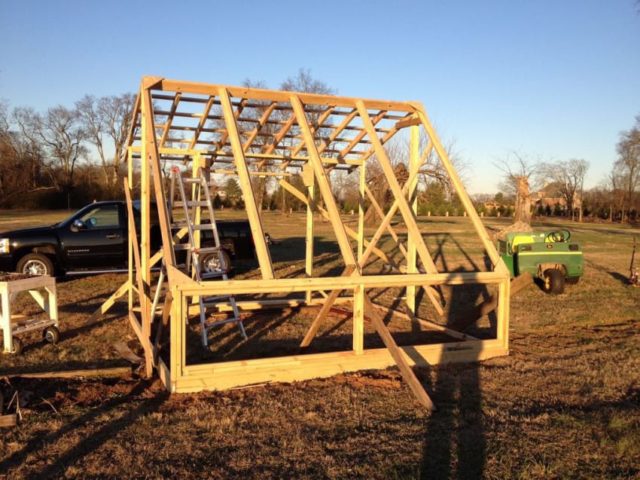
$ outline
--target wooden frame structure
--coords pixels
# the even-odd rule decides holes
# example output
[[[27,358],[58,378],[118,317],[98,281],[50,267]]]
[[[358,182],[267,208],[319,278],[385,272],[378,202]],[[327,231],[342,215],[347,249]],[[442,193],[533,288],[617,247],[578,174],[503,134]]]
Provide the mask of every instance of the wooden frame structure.
[[[190,392],[274,381],[293,381],[364,369],[375,369],[397,364],[422,404],[429,405],[411,378],[410,365],[457,361],[480,360],[508,353],[509,275],[461,183],[421,104],[228,86],[144,77],[136,100],[128,147],[129,178],[124,187],[130,204],[134,171],[139,167],[140,183],[141,224],[139,240],[133,227],[129,229],[129,279],[102,308],[104,312],[116,298],[129,292],[129,319],[144,348],[149,375],[153,364],[171,392]],[[255,295],[255,300],[237,302],[241,310],[316,304],[321,308],[300,346],[308,346],[334,302],[353,305],[352,351],[190,365],[186,362],[186,318],[194,308],[189,299],[202,295]],[[238,178],[253,236],[262,279],[195,282],[177,268],[171,238],[185,233],[171,231],[162,169],[171,161],[191,165],[194,177],[200,166]],[[418,175],[427,158],[434,155],[442,162],[493,266],[489,271],[467,272],[439,272],[430,255],[417,222],[415,195]],[[307,205],[305,278],[276,278],[251,182],[252,176],[275,176],[281,186]],[[436,313],[443,314],[436,286],[470,284],[498,285],[496,339],[479,340],[434,322],[415,318],[417,290],[423,288]],[[372,303],[366,293],[372,288],[405,287],[408,312],[423,326],[444,332],[456,339],[448,343],[398,347],[378,315],[385,309]],[[321,277],[314,275],[314,213],[322,215],[331,224],[345,268],[341,276]],[[359,170],[360,203],[357,230],[343,222],[330,185],[329,172],[342,169]],[[384,218],[371,238],[365,236],[363,204],[376,201],[367,191],[365,169],[371,161],[378,161],[394,199],[390,208],[375,205]],[[405,128],[410,130],[409,181],[400,186],[384,145]],[[169,286],[161,316],[154,322],[152,268],[164,261]],[[150,251],[151,202],[156,198],[163,245],[160,252]],[[366,350],[363,339],[365,317],[372,319],[387,348]],[[389,231],[403,253],[404,261],[397,265],[379,246],[379,239]],[[170,330],[169,360],[158,355],[157,329],[163,325]],[[369,260],[376,257],[393,267],[392,274],[371,274],[366,271]],[[409,233],[404,246],[391,226],[391,219],[399,212]],[[306,190],[298,189],[286,180],[292,172],[301,172]],[[229,310],[227,304],[219,304],[219,311]],[[420,137],[427,140],[421,149]]]

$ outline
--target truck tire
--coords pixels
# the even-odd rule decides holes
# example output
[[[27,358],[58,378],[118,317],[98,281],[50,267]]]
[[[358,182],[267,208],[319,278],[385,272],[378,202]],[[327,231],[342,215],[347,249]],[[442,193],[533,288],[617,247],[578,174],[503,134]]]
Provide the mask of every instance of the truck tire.
[[[580,277],[567,277],[565,280],[566,284],[573,285],[578,284],[580,279]]]
[[[210,273],[217,272],[221,271],[221,267],[218,255],[217,253],[208,253],[203,255],[201,259],[201,267],[203,273]],[[229,255],[227,251],[221,250],[221,254],[223,258],[224,262],[226,266],[226,272],[229,272],[231,269],[231,260]]]
[[[543,277],[543,290],[547,293],[556,295],[564,293],[565,281],[565,277],[563,272],[557,269],[549,269],[544,272]]]
[[[54,276],[54,265],[50,258],[45,255],[37,253],[29,253],[20,259],[17,264],[16,271],[19,273],[34,275],[47,275]]]

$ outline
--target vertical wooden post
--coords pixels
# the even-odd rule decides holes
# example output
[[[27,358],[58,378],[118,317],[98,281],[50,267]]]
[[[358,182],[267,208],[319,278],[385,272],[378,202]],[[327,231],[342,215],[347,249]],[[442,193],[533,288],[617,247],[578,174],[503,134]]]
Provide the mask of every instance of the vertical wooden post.
[[[314,215],[315,193],[315,180],[313,174],[313,170],[307,162],[303,167],[302,174],[303,181],[307,189],[306,229],[305,240],[305,273],[307,277],[311,277],[313,273],[314,241]],[[310,303],[312,295],[312,290],[307,290],[305,296],[306,302]]]
[[[354,353],[359,355],[363,353],[364,347],[364,320],[365,298],[366,293],[363,285],[358,285],[353,291],[353,318],[352,347]]]
[[[55,325],[58,326],[59,317],[58,308],[57,293],[57,289],[55,280],[50,287],[44,287],[47,293],[48,311],[50,318],[55,321]]]
[[[199,172],[201,167],[204,167],[200,153],[199,152],[194,155],[192,163],[192,178],[199,178]],[[200,188],[196,184],[192,184],[191,193],[191,200],[194,202],[200,202],[201,198]],[[196,204],[195,208],[194,225],[201,225],[202,210],[200,206]],[[198,228],[194,233],[194,240],[196,249],[201,247],[201,232]]]
[[[4,346],[4,353],[10,353],[13,349],[13,341],[11,333],[12,332],[11,325],[10,298],[9,289],[6,282],[0,293],[0,299],[2,311],[2,322],[1,322],[3,334]]]
[[[353,290],[353,316],[352,321],[353,325],[352,334],[352,348],[355,354],[362,355],[364,348],[364,321],[365,299],[366,292],[363,285],[360,285]],[[363,162],[359,169],[359,194],[358,217],[357,244],[357,258],[360,266],[364,267],[362,260],[364,249],[364,241],[365,237],[364,230],[364,218],[365,210],[364,206],[366,191],[366,162]]]
[[[128,310],[131,312],[133,308],[133,302],[134,298],[133,294],[134,276],[133,243],[132,237],[133,233],[129,227],[128,229]],[[130,146],[127,149],[127,172],[128,186],[133,185],[133,152]]]
[[[239,182],[242,192],[246,210],[250,224],[261,272],[263,279],[273,279],[274,277],[271,259],[268,247],[265,240],[264,232],[252,187],[249,172],[246,161],[242,144],[239,135],[235,117],[230,98],[226,88],[220,87],[218,91],[225,121],[225,125],[227,130],[233,153],[235,166],[238,173]]]
[[[409,176],[414,179],[408,187],[408,200],[413,213],[417,218],[417,191],[418,177],[414,173],[420,167],[421,161],[419,153],[419,126],[414,125],[410,127],[409,162]],[[417,251],[415,242],[412,236],[408,236],[407,247],[407,273],[417,273]],[[415,314],[416,312],[416,286],[406,286],[406,303],[410,311]]]
[[[181,339],[183,338],[182,331],[184,329],[185,321],[182,308],[183,304],[183,297],[177,290],[177,288],[173,287],[171,293],[173,300],[171,307],[170,326],[170,357],[169,361],[170,379],[169,389],[173,392],[176,388],[177,380],[181,374],[181,370],[182,366],[181,362],[182,352],[185,348],[182,343]]]
[[[510,289],[511,287],[509,278],[506,278],[499,283],[498,292],[498,304],[496,312],[497,314],[497,339],[501,341],[503,346],[508,349],[509,341],[509,331]]]
[[[145,320],[150,317],[152,300],[150,296],[151,274],[150,262],[151,234],[150,212],[151,206],[151,191],[150,184],[151,180],[150,163],[151,152],[154,148],[153,141],[155,134],[153,123],[153,112],[151,102],[146,100],[147,92],[143,81],[140,95],[143,100],[141,106],[141,137],[142,141],[141,150],[140,175],[141,186],[140,201],[140,214],[141,218],[140,227],[140,272],[143,291],[139,292],[142,324],[142,332],[146,338],[150,338],[150,321]]]
[[[366,189],[366,162],[363,161],[361,166],[359,168],[359,194],[358,217],[358,244],[357,249],[358,261],[361,261],[364,250],[364,224]]]

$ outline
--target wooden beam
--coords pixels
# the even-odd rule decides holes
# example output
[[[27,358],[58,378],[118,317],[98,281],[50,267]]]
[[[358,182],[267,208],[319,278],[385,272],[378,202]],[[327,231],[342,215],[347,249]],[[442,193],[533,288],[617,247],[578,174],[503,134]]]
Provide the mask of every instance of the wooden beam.
[[[213,95],[221,88],[225,88],[234,97],[283,102],[287,102],[293,92],[244,87],[238,87],[194,82],[164,79],[159,86],[161,90],[196,94]],[[303,103],[317,105],[333,105],[341,107],[353,107],[354,97],[348,97],[300,92],[294,92]],[[361,99],[371,109],[382,109],[390,111],[397,111],[412,112],[413,108],[406,102],[381,100]]]
[[[278,183],[286,190],[302,202],[306,204],[307,203],[307,199],[299,190],[284,179],[280,179]],[[371,247],[371,252],[380,258],[384,262],[396,269],[397,271],[401,271],[399,267],[385,252],[374,246]],[[316,203],[311,205],[327,220],[330,221],[330,216],[327,210]],[[348,236],[354,240],[358,241],[358,233],[347,225],[343,225]],[[368,247],[371,243],[365,239],[363,239],[363,244]],[[359,261],[360,265],[364,266],[364,262]]]
[[[310,278],[313,274],[314,246],[314,213],[313,206],[315,203],[315,180],[312,168],[309,164],[305,164],[302,171],[303,182],[307,189],[305,243],[305,275]],[[310,303],[313,292],[309,289],[305,295],[306,301]]]
[[[36,379],[57,378],[93,377],[118,377],[131,374],[131,367],[111,367],[97,368],[91,368],[75,370],[52,371],[42,372],[36,372],[14,373],[6,375],[2,375],[10,378],[32,378]]]
[[[408,314],[398,311],[371,301],[372,306],[393,316],[394,317],[407,321],[416,323],[427,329],[444,333],[454,338],[461,340],[478,340],[477,338],[472,336],[455,330],[431,321],[429,320],[420,318],[411,312]]]
[[[394,205],[397,205],[402,215],[408,231],[408,238],[413,237],[419,257],[428,273],[437,273],[437,269],[429,253],[416,221],[416,218],[405,197],[406,192],[400,187],[394,173],[393,168],[381,142],[375,132],[374,125],[368,113],[366,105],[361,101],[355,101],[363,123],[364,128],[367,132],[375,150],[378,161],[386,177],[389,187],[395,198]],[[436,297],[434,292],[427,289],[427,293],[437,311],[441,315],[444,313],[442,307]],[[387,224],[392,217],[386,218]],[[410,182],[404,185],[408,188]]]
[[[133,210],[131,194],[128,179],[124,178],[124,188],[127,211],[128,225],[132,247],[135,267],[135,276],[138,287],[138,294],[141,306],[141,313],[143,320],[143,325],[147,324],[150,325],[150,318],[146,318],[151,314],[150,310],[144,307],[142,300],[145,295],[144,284],[142,276],[141,261]],[[144,349],[145,355],[145,373],[148,379],[152,375],[153,369],[153,361],[151,349],[145,347],[150,336],[150,328],[148,335],[144,328],[139,329],[136,321],[136,325],[131,324]]]
[[[407,127],[412,126],[416,126],[421,124],[420,118],[415,114],[410,114],[399,120],[398,120],[394,126],[394,129],[398,130]]]
[[[413,274],[355,275],[348,277],[281,278],[271,280],[255,279],[229,280],[224,282],[216,281],[208,281],[196,282],[183,275],[183,280],[172,283],[187,296],[202,295],[270,294],[283,293],[304,292],[309,289],[315,290],[332,290],[338,286],[343,289],[350,290],[362,283],[366,288],[384,288],[405,287],[409,285],[431,286],[438,285],[491,284],[498,284],[508,278],[500,272],[448,272],[433,274],[425,273]]]
[[[442,145],[431,124],[422,105],[416,102],[414,104],[417,113],[441,161],[443,166],[447,172],[456,191],[482,242],[485,249],[495,268],[508,273],[508,269],[498,254],[495,246],[491,240],[462,183],[450,160],[446,151]]]
[[[373,306],[367,296],[365,296],[365,306],[370,313],[370,317],[373,325],[398,367],[403,378],[410,388],[419,403],[430,411],[435,410],[435,407],[429,396],[402,354],[398,346],[383,321],[379,313]]]
[[[295,95],[291,95],[290,100],[292,106],[299,126],[301,130],[320,192],[326,206],[335,235],[342,255],[346,265],[355,265],[356,262],[353,250],[350,244],[343,224],[325,171],[317,149],[315,145],[313,135],[306,119],[303,105],[299,98]],[[359,275],[359,269],[353,272]]]
[[[173,117],[179,104],[181,96],[181,93],[177,93],[174,98],[171,105],[169,114],[166,122],[163,127],[163,132],[159,143],[160,147],[164,147],[164,145],[167,139],[169,132],[171,128]]]
[[[248,137],[243,146],[243,151],[246,152],[251,146],[261,128],[263,127],[276,107],[278,102],[272,102],[265,110],[261,116],[257,124],[254,129],[250,132]]]
[[[385,218],[385,213],[373,194],[370,190],[368,186],[365,186],[365,192],[367,197],[371,203],[377,214],[383,219]],[[407,250],[397,234],[393,228],[392,228],[390,223],[385,225],[386,229],[403,255],[407,258]]]
[[[213,105],[215,100],[215,96],[211,95],[208,99],[203,113],[199,120],[198,124],[195,131],[194,130],[194,135],[190,142],[189,149],[190,150],[194,149],[197,143],[199,137],[205,125],[208,118],[209,113]]]
[[[305,348],[309,346],[311,342],[317,333],[320,325],[335,303],[335,302],[342,291],[342,289],[333,289],[325,301],[320,310],[314,319],[300,345],[301,348]],[[352,264],[347,266],[344,270],[342,274],[343,277],[348,277],[356,270],[356,266]]]
[[[417,186],[418,180],[417,173],[420,169],[422,165],[421,159],[419,153],[419,127],[415,124],[411,124],[410,133],[409,156],[409,173],[413,179],[408,186],[407,196],[413,214],[417,217],[418,210],[417,193]],[[406,255],[407,263],[407,273],[417,273],[417,251],[415,242],[413,238],[408,238]],[[415,314],[417,310],[416,297],[416,286],[408,286],[406,289],[406,296],[405,301],[410,311]],[[412,114],[413,119],[419,122],[419,118]]]
[[[327,108],[320,116],[317,121],[317,126],[310,127],[314,135],[322,128],[332,128],[332,126],[326,127],[322,126],[324,122],[331,115],[334,110],[331,106]],[[297,155],[304,147],[305,143],[301,140],[298,145],[292,150],[291,156]],[[322,154],[322,152],[318,146],[318,152]]]
[[[274,274],[269,249],[265,242],[264,231],[254,195],[243,149],[240,139],[228,92],[224,88],[220,88],[219,95],[233,151],[236,169],[238,172],[238,177],[244,200],[260,268],[263,279],[274,279]]]
[[[17,425],[17,414],[8,414],[6,415],[0,415],[0,428],[4,428],[13,427]]]

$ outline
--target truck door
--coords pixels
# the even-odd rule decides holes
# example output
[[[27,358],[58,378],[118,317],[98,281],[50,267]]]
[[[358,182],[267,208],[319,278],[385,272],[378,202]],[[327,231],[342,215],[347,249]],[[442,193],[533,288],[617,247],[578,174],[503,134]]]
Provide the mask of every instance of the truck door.
[[[98,268],[113,269],[124,267],[126,237],[124,227],[124,216],[119,204],[113,204],[99,204],[83,209],[62,234],[62,246],[68,269],[94,269]]]

